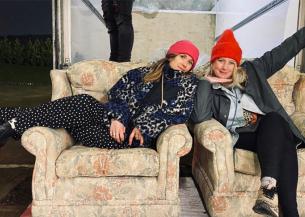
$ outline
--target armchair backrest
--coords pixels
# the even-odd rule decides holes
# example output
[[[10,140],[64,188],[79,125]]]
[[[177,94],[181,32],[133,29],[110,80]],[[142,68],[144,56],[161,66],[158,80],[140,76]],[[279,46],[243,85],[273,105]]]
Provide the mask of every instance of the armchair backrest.
[[[107,101],[107,91],[129,70],[147,65],[147,63],[141,62],[130,62],[120,63],[103,60],[85,60],[72,65],[66,72],[69,87],[72,95],[81,94],[85,93],[91,95],[101,102]],[[295,110],[295,105],[293,99],[293,92],[295,84],[300,77],[301,73],[292,67],[286,66],[271,77],[268,81],[286,111],[290,116]],[[204,73],[202,72],[208,70],[206,65],[200,70],[195,73],[200,77]],[[56,86],[60,85],[55,78],[52,82],[54,86],[62,92],[64,88],[59,88]],[[54,96],[53,99],[66,95],[66,93],[57,94],[57,91],[53,91]],[[67,90],[63,92],[69,91]]]
[[[94,97],[98,100],[102,102],[107,101],[107,91],[128,71],[135,68],[147,65],[144,63],[135,63],[131,62],[119,63],[103,60],[86,60],[73,64],[67,71],[67,77],[71,87],[72,96],[73,95],[86,93]]]
[[[289,115],[291,115],[295,110],[295,103],[293,99],[293,93],[295,86],[296,82],[300,79],[301,73],[292,67],[288,66],[286,66],[268,79],[268,81],[277,97],[284,108]]]

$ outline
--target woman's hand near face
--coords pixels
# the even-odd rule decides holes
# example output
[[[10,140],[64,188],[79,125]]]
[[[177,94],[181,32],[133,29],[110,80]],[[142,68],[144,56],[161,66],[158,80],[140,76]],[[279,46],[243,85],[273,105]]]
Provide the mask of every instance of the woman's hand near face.
[[[226,78],[221,78],[214,76],[207,75],[203,77],[211,83],[221,83],[219,84],[231,83],[232,81],[232,79]]]
[[[124,139],[125,135],[124,137],[125,129],[125,127],[120,121],[113,119],[111,120],[110,131],[110,135],[116,142],[121,143],[123,142],[125,138]]]
[[[135,139],[140,141],[140,146],[143,146],[144,142],[144,138],[142,134],[141,135],[141,131],[137,128],[134,128],[131,133],[129,137],[129,145],[131,145],[134,138]]]

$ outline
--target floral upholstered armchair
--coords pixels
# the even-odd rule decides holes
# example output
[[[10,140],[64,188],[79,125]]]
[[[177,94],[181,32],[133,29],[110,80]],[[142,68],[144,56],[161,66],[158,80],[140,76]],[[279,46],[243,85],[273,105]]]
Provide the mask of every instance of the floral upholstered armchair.
[[[195,139],[192,171],[194,178],[199,186],[208,211],[212,217],[244,217],[261,216],[254,213],[252,209],[255,202],[260,184],[260,168],[257,156],[253,152],[240,149],[233,151],[231,135],[228,130],[215,120],[210,120],[197,124],[194,129]],[[301,74],[290,67],[285,67],[268,80],[277,96],[284,107],[304,136],[305,136],[305,74]],[[298,208],[301,216],[305,216],[305,149],[298,149],[299,179],[297,192],[298,200]]]
[[[155,217],[174,217],[179,216],[179,199],[178,195],[179,167],[179,158],[189,152],[192,145],[192,139],[186,126],[182,124],[169,127],[158,138],[156,150],[141,148],[114,150],[84,147],[79,144],[75,144],[70,135],[63,129],[53,129],[42,127],[35,127],[28,130],[22,135],[22,143],[25,148],[37,157],[33,173],[32,188],[33,199],[32,206],[32,217],[91,217],[95,216],[112,217],[132,216]],[[91,95],[102,102],[107,100],[106,92],[127,70],[144,65],[137,63],[117,63],[106,61],[97,61],[93,60],[76,63],[66,70],[51,70],[52,88],[52,100],[71,95],[86,93]]]

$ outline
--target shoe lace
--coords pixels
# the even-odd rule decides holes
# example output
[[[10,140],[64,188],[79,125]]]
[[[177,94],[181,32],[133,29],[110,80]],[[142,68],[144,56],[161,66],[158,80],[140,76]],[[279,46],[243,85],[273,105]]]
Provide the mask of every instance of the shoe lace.
[[[264,196],[265,196],[270,199],[273,199],[275,194],[277,194],[277,188],[275,187],[270,188],[272,189],[268,189],[265,187],[261,187],[263,191]]]

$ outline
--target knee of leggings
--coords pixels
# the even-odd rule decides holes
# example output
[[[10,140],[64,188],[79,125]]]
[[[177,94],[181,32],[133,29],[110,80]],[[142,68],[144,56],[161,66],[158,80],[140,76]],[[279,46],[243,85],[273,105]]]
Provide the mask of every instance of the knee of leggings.
[[[275,126],[282,125],[287,125],[287,124],[284,118],[279,114],[275,112],[269,112],[271,113],[267,113],[262,119],[262,122],[270,122],[274,124]]]
[[[276,112],[271,112],[269,114],[268,112],[265,116],[267,117],[274,118],[282,118],[281,115],[280,115]]]
[[[262,126],[261,129],[267,132],[283,136],[285,135],[285,137],[293,142],[294,140],[293,134],[291,129],[287,121],[279,114],[275,112],[270,112],[272,113],[269,113],[264,116],[259,124]]]
[[[106,26],[108,30],[108,33],[116,32],[118,29],[117,25],[115,24],[117,23],[107,22],[105,19]]]
[[[128,15],[118,15],[115,20],[116,22],[117,27],[120,28],[122,26],[131,26],[132,24],[132,16]]]
[[[90,95],[86,94],[79,94],[78,97],[80,100],[81,101],[85,103],[91,102],[93,99],[94,98]]]

